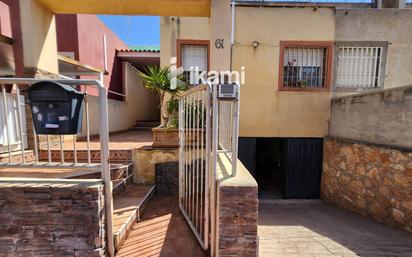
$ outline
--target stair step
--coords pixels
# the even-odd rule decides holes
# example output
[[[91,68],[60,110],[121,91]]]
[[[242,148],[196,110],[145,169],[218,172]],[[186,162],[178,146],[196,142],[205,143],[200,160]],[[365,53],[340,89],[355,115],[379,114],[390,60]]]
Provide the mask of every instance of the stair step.
[[[135,127],[146,128],[152,128],[156,127],[160,125],[160,121],[136,121],[136,123]]]
[[[111,177],[112,181],[130,180],[130,176],[132,181],[133,179],[133,164],[131,163],[122,163],[112,164],[111,162],[110,167]],[[64,177],[64,178],[69,179],[101,179],[101,172],[96,170],[92,170],[94,171],[86,171]],[[114,189],[114,184],[113,187]]]
[[[116,250],[119,250],[126,238],[132,227],[135,222],[139,220],[142,215],[146,205],[148,201],[153,195],[155,186],[142,185],[138,184],[134,184],[127,186],[126,190],[115,197],[113,201],[113,224],[114,242]]]
[[[153,127],[141,127],[135,126],[131,128],[130,129],[130,130],[139,131],[151,131]]]
[[[132,161],[133,150],[129,149],[116,149],[114,150],[109,150],[109,161]],[[100,162],[100,150],[90,150],[91,160],[94,164]],[[68,162],[74,162],[74,150],[64,150],[64,160]],[[77,150],[77,161],[82,162],[87,161],[87,150]],[[61,151],[53,149],[51,152],[51,158],[53,162],[59,162],[61,157]],[[39,150],[39,161],[48,161],[48,150]]]

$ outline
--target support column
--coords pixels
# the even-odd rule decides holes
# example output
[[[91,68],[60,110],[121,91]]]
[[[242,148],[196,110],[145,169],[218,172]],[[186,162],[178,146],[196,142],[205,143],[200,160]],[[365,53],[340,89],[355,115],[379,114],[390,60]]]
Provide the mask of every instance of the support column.
[[[32,77],[55,77],[58,73],[57,48],[55,16],[50,10],[34,0],[20,0],[20,16],[22,36],[23,50],[24,70],[25,76]]]
[[[223,71],[230,70],[230,51],[231,17],[231,9],[230,0],[211,0],[210,35],[210,70]]]

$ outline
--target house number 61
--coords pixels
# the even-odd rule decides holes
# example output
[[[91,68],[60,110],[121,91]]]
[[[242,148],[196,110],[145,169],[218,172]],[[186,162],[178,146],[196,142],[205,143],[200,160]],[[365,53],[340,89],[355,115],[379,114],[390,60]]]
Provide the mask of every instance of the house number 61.
[[[224,39],[216,39],[215,42],[215,47],[218,49],[223,49],[224,47]]]

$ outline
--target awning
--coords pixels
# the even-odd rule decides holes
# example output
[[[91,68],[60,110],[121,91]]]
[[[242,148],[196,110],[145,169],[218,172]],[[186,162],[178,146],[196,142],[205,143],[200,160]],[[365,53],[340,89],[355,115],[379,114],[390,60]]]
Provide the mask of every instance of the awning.
[[[117,50],[116,55],[121,61],[130,63],[130,64],[139,69],[139,68],[144,67],[148,65],[160,65],[160,50],[132,50],[128,49],[126,50]]]

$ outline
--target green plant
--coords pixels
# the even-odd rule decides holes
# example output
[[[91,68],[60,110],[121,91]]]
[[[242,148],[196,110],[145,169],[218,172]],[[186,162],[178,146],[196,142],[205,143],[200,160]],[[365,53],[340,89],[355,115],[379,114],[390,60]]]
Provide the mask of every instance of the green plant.
[[[187,86],[178,76],[177,79],[177,87],[174,89],[171,88],[171,82],[172,76],[169,67],[148,66],[144,71],[137,71],[137,73],[142,79],[146,88],[151,91],[156,93],[159,103],[160,112],[162,117],[161,126],[164,127],[168,125],[169,121],[169,116],[172,114],[167,106],[167,110],[168,114],[166,117],[162,111],[164,103],[165,94],[169,94],[172,95],[172,99],[177,96],[180,91],[186,90]]]

